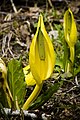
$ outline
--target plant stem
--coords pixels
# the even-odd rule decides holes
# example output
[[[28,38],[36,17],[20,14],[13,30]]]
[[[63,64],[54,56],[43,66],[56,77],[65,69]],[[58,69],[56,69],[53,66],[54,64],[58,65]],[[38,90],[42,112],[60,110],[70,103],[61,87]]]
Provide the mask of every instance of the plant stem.
[[[70,47],[70,64],[69,62],[70,66],[69,71],[71,72],[74,77],[74,67],[73,69],[74,61],[74,52],[75,54],[74,46],[72,47]]]
[[[68,55],[69,57],[68,53],[69,55],[68,50],[68,46],[66,42],[64,40],[64,56],[63,60],[64,72],[67,72],[68,68]]]
[[[42,82],[39,86],[37,83],[33,91],[29,97],[24,104],[22,108],[23,110],[27,110],[32,102],[36,99],[40,92],[42,88],[43,84]]]
[[[7,83],[8,82],[4,80],[3,89],[6,95],[6,96],[8,103],[8,104],[11,109],[12,105],[13,99],[11,92]]]
[[[70,59],[73,65],[74,61],[74,46],[72,47],[70,47]]]

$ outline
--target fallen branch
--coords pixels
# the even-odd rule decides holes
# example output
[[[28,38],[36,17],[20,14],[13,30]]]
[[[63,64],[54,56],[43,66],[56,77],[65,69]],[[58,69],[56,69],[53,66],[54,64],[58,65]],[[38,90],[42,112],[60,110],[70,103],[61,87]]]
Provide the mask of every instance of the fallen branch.
[[[13,0],[10,0],[12,6],[15,13],[17,13],[18,12],[13,2]]]

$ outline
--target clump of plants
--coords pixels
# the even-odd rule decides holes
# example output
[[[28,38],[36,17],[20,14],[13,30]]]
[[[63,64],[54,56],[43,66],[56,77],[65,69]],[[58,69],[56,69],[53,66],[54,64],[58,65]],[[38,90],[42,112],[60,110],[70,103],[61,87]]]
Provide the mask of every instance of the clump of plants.
[[[2,59],[0,59],[0,102],[4,108],[5,107],[11,108],[15,110],[21,110],[19,109],[25,110],[33,108],[35,109],[37,108],[46,102],[53,94],[53,93],[57,91],[61,85],[61,82],[55,83],[43,94],[39,95],[41,91],[45,80],[47,80],[52,75],[53,71],[53,69],[55,73],[55,69],[54,67],[56,63],[57,66],[56,60],[56,56],[54,50],[54,48],[52,42],[47,33],[44,25],[43,18],[42,14],[40,14],[36,32],[34,36],[30,47],[29,58],[29,65],[23,68],[22,69],[21,59],[19,60],[14,59],[9,61],[9,62],[7,67]],[[64,17],[64,34],[65,38],[64,43],[64,56],[62,66],[64,70],[64,72],[68,72],[69,70],[74,76],[74,66],[75,50],[75,46],[77,38],[77,30],[76,25],[73,14],[72,13],[70,9],[69,9],[65,12]],[[34,86],[34,89],[31,94],[28,98],[29,99],[25,100],[27,98],[25,97],[28,91],[26,93],[26,86]]]

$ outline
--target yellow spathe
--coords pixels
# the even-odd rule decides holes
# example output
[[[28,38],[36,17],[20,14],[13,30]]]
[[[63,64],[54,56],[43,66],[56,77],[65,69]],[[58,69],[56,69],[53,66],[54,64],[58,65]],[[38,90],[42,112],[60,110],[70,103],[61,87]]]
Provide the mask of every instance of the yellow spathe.
[[[35,34],[30,47],[29,60],[31,72],[37,84],[41,84],[43,80],[45,80],[50,77],[51,73],[52,74],[55,63],[55,55],[54,51],[53,46],[49,37],[46,31],[44,26],[43,19],[42,15],[40,15],[37,28],[36,34]],[[41,48],[40,46],[41,43]]]
[[[77,30],[76,25],[73,14],[69,8],[65,13],[64,16],[64,29],[65,39],[69,46],[69,47],[73,47],[75,45],[77,38]]]
[[[74,48],[77,38],[77,30],[76,25],[72,11],[71,12],[70,8],[65,12],[64,17],[64,31],[65,39],[70,49],[70,59],[73,64],[74,60],[74,56],[75,52],[74,54]]]

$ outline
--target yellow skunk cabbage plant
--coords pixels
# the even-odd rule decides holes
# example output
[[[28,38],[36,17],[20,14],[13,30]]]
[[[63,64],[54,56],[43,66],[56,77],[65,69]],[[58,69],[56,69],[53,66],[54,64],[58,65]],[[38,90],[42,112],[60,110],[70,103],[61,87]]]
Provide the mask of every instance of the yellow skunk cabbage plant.
[[[43,81],[48,79],[51,75],[53,71],[55,63],[55,55],[53,45],[51,42],[51,41],[46,31],[43,20],[43,16],[40,14],[39,20],[38,23],[37,30],[32,41],[30,48],[29,59],[29,63],[30,65],[24,68],[24,74],[26,70],[27,72],[28,73],[29,68],[31,72],[28,74],[26,76],[26,81],[27,85],[32,85],[36,84],[36,85],[33,91],[29,97],[26,101],[22,108],[23,109],[25,110],[29,108],[30,104],[34,101],[39,94],[42,88],[43,82]]]
[[[76,43],[77,37],[77,30],[76,25],[72,11],[71,12],[70,8],[65,12],[64,17],[64,31],[65,39],[69,47],[70,51],[70,58],[69,58],[72,64],[74,63],[74,55],[75,53],[74,48]],[[67,54],[67,53],[66,52],[66,54]]]

